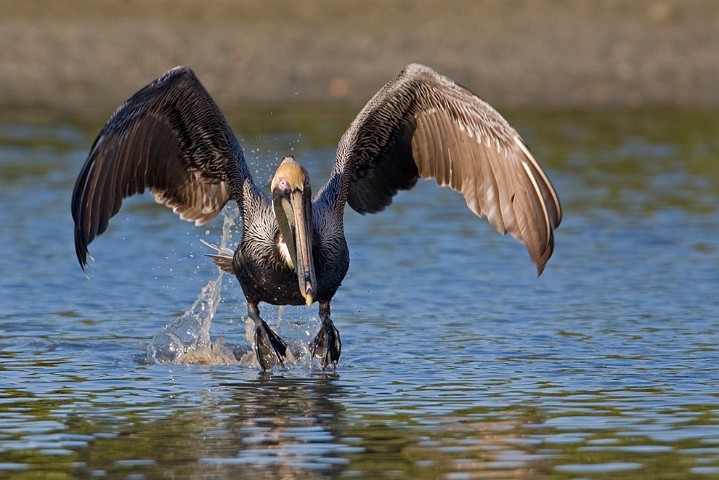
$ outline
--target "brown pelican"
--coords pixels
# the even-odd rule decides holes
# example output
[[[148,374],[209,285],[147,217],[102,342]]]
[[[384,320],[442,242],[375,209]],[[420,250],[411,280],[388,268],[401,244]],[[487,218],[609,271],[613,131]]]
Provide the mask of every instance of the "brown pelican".
[[[321,358],[323,368],[337,363],[341,349],[340,336],[330,317],[330,303],[349,267],[349,251],[344,237],[343,215],[346,202],[358,213],[377,213],[389,205],[397,191],[411,189],[419,178],[435,178],[437,183],[462,193],[471,212],[487,219],[500,233],[509,233],[525,244],[540,275],[553,251],[553,230],[559,226],[562,214],[559,200],[550,182],[517,133],[500,114],[474,94],[424,65],[410,64],[378,91],[361,111],[339,141],[334,167],[327,182],[312,199],[308,172],[290,156],[282,160],[271,182],[271,197],[260,190],[251,177],[242,148],[215,102],[190,69],[178,66],[148,84],[119,107],[100,132],[77,179],[72,198],[76,254],[83,271],[87,265],[88,245],[108,228],[108,221],[119,212],[123,198],[149,189],[157,201],[169,207],[183,219],[201,225],[214,218],[230,199],[237,201],[242,219],[242,238],[232,257],[214,256],[217,264],[236,275],[246,298],[249,317],[255,322],[255,352],[263,370],[284,362],[286,343],[261,319],[258,304],[297,305],[319,303],[320,330],[309,347],[313,355]]]

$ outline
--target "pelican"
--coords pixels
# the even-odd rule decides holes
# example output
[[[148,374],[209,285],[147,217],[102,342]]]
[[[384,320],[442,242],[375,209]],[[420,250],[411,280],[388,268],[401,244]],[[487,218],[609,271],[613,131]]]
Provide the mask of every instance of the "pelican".
[[[493,108],[471,92],[426,66],[411,63],[379,90],[363,108],[340,139],[330,177],[313,198],[308,172],[291,156],[283,157],[271,181],[269,196],[258,187],[251,175],[240,144],[214,100],[189,67],[175,67],[137,92],[116,110],[97,136],[77,179],[71,199],[76,256],[83,271],[88,265],[88,245],[108,228],[109,220],[120,210],[123,198],[149,190],[157,202],[171,208],[182,219],[201,225],[213,219],[231,199],[237,203],[242,219],[242,237],[233,255],[211,255],[219,266],[237,277],[247,302],[248,316],[254,323],[255,354],[262,369],[284,364],[287,345],[260,316],[259,304],[290,305],[319,304],[320,330],[309,346],[312,355],[321,359],[322,368],[336,367],[341,351],[340,335],[331,318],[330,304],[349,268],[349,252],[344,233],[343,218],[346,203],[359,214],[382,212],[398,191],[411,189],[419,179],[434,178],[438,184],[462,193],[469,209],[504,234],[508,232],[526,246],[540,276],[554,249],[554,230],[561,224],[561,205],[553,186],[514,128]]]

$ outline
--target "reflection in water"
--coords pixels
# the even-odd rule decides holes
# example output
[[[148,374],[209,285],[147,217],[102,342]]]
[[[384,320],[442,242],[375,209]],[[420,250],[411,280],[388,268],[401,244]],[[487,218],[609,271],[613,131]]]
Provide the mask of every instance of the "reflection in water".
[[[98,392],[95,400],[75,401],[67,405],[62,399],[31,402],[22,393],[5,390],[2,399],[5,413],[0,414],[0,471],[31,468],[36,475],[53,471],[73,471],[80,475],[129,474],[133,473],[190,476],[192,472],[209,471],[217,475],[236,473],[263,478],[307,478],[308,472],[317,471],[333,477],[348,462],[341,455],[358,451],[357,447],[342,442],[339,426],[343,421],[343,407],[336,401],[342,390],[335,375],[317,374],[295,378],[261,374],[257,379],[240,382],[221,382],[203,394],[197,389],[191,396],[201,401],[196,405],[172,400],[172,395],[149,402],[141,397],[137,403],[128,402],[131,393],[116,389],[112,393],[127,399],[120,404],[110,402],[111,392]],[[170,384],[155,384],[160,391],[168,390]],[[77,399],[81,390],[75,390],[67,395]],[[150,384],[139,379],[135,383],[147,388]],[[32,405],[15,414],[21,405]]]
[[[237,409],[223,422],[221,434],[216,435],[213,441],[222,442],[221,437],[239,440],[232,450],[209,448],[200,460],[200,464],[207,465],[228,473],[241,471],[244,475],[268,478],[307,478],[308,472],[316,472],[333,477],[343,470],[347,462],[343,455],[359,450],[345,442],[339,427],[344,423],[343,408],[336,400],[342,395],[336,375],[318,374],[303,378],[279,377],[263,372],[257,381],[225,384],[232,391],[232,400]]]
[[[339,431],[343,409],[335,400],[342,393],[334,375],[318,374],[299,378],[276,376],[264,373],[255,380],[239,382],[224,382],[216,386],[217,392],[204,395],[200,404],[191,409],[180,409],[164,418],[148,422],[136,423],[126,440],[116,435],[107,446],[117,457],[106,459],[92,451],[96,448],[103,450],[102,441],[88,448],[87,456],[80,455],[84,460],[99,459],[94,466],[92,461],[87,462],[87,469],[101,468],[108,464],[141,467],[134,470],[144,472],[172,472],[183,476],[193,472],[207,472],[219,477],[241,475],[245,478],[280,478],[303,479],[310,475],[335,478],[348,462],[341,457],[347,453],[358,451],[357,447],[342,442]],[[139,465],[138,460],[146,459],[141,452],[151,452],[156,465]]]

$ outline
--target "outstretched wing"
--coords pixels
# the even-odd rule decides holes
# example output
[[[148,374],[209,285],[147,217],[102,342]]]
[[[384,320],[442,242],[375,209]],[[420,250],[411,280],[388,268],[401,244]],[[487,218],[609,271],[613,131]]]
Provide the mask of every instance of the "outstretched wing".
[[[463,194],[468,207],[478,216],[485,217],[501,233],[509,233],[525,244],[540,275],[553,250],[553,230],[559,226],[562,214],[559,199],[548,178],[530,153],[517,132],[494,109],[471,92],[423,65],[411,64],[382,88],[367,104],[344,134],[338,147],[337,160],[329,182],[320,194],[319,201],[349,203],[352,208],[361,213],[374,213],[384,209],[398,191],[412,188],[419,178],[435,178],[439,185],[449,187]]]
[[[233,194],[240,203],[244,182],[252,182],[240,145],[216,104],[191,70],[184,67],[176,67],[138,91],[115,112],[98,135],[76,181],[72,199],[72,213],[75,226],[75,247],[78,260],[83,270],[87,264],[88,244],[105,231],[111,217],[118,213],[124,198],[149,189],[158,203],[164,203],[182,218],[200,225],[214,218]]]

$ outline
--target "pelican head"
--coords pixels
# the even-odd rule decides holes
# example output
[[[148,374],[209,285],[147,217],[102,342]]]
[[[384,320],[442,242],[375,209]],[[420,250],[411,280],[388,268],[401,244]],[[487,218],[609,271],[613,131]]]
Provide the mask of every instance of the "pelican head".
[[[316,290],[316,279],[312,251],[313,231],[311,189],[308,172],[290,156],[286,156],[281,162],[271,182],[271,188],[274,212],[278,223],[281,237],[279,246],[283,257],[289,266],[293,268],[297,274],[299,290],[309,307],[313,303]]]

